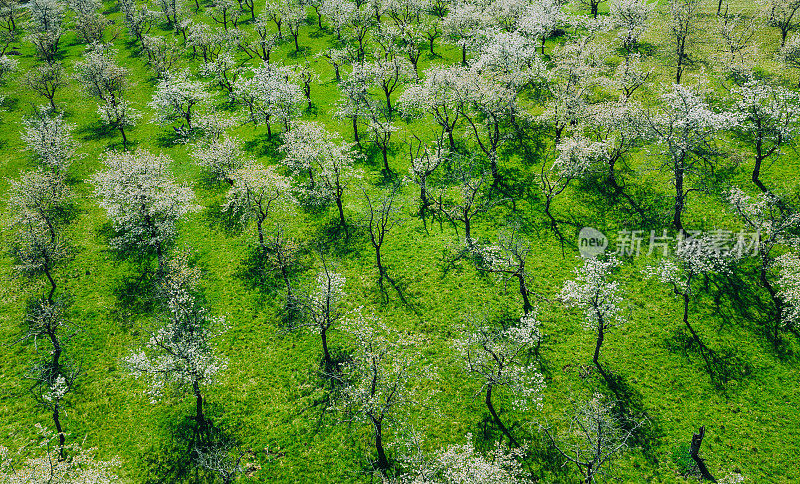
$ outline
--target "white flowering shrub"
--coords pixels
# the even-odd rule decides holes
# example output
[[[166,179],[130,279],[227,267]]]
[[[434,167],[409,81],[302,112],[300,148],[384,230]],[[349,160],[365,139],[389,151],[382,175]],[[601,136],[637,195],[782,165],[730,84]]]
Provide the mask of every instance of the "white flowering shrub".
[[[217,377],[227,366],[227,360],[215,350],[214,340],[228,329],[224,317],[213,316],[199,304],[196,298],[200,276],[199,270],[190,266],[188,260],[188,251],[182,251],[169,263],[165,280],[161,289],[168,314],[163,326],[153,331],[142,350],[133,353],[125,358],[125,363],[134,378],[144,380],[146,385],[145,393],[154,404],[169,390],[181,395],[191,392],[196,400],[196,412],[197,424],[202,426],[204,422],[202,388],[216,383]]]
[[[22,139],[42,164],[58,171],[66,172],[74,155],[77,144],[71,135],[75,125],[66,123],[63,118],[63,113],[56,113],[45,107],[41,107],[35,115],[23,119],[23,125],[26,129],[22,134]]]
[[[463,336],[453,342],[454,347],[464,361],[466,373],[482,383],[478,393],[486,391],[488,405],[493,417],[497,419],[491,399],[495,387],[505,389],[510,395],[515,408],[522,410],[540,407],[545,384],[543,376],[538,370],[536,364],[530,361],[530,356],[541,340],[538,318],[533,311],[523,316],[516,325],[500,327],[487,323],[477,323],[465,328]]]
[[[57,433],[36,424],[39,441],[32,455],[26,451],[27,457],[23,457],[23,448],[16,455],[12,455],[8,448],[0,446],[0,481],[6,484],[110,484],[121,482],[113,469],[121,464],[117,459],[106,461],[98,460],[95,456],[97,448],[83,449],[77,445],[67,446],[67,451],[70,457],[66,459],[62,458],[58,447],[53,445],[53,441],[57,439]]]
[[[402,484],[516,484],[526,482],[524,470],[519,460],[524,455],[524,449],[511,449],[499,442],[495,443],[494,447],[485,454],[475,448],[472,434],[468,433],[464,444],[454,444],[424,454],[419,450],[413,451],[402,457],[410,469],[397,480]]]
[[[203,109],[211,97],[202,82],[191,80],[189,70],[184,70],[176,73],[166,73],[163,79],[158,83],[152,100],[148,105],[156,111],[158,117],[153,121],[158,124],[182,122],[181,127],[190,132],[193,128],[192,122],[197,110]]]
[[[245,225],[253,220],[256,224],[260,247],[266,251],[265,237],[263,224],[272,213],[286,208],[295,202],[291,192],[291,179],[278,173],[274,166],[265,167],[260,163],[252,161],[229,174],[233,184],[226,195],[226,201],[223,207],[232,213]]]
[[[614,24],[619,30],[617,38],[621,41],[624,48],[629,52],[633,51],[637,46],[641,35],[646,32],[650,25],[652,13],[654,9],[655,3],[647,0],[611,0],[609,3],[609,14]]]
[[[155,155],[142,150],[134,152],[110,152],[105,155],[106,170],[96,173],[90,180],[95,187],[95,195],[99,200],[100,206],[105,209],[118,235],[111,239],[111,245],[117,249],[154,250],[158,256],[160,269],[164,268],[164,251],[177,235],[177,223],[184,216],[199,209],[193,202],[195,197],[191,188],[177,183],[167,168],[171,159],[165,155]]]
[[[780,270],[778,281],[779,290],[778,295],[784,303],[783,314],[783,323],[787,326],[796,328],[800,323],[800,258],[796,253],[788,252],[777,259]]]

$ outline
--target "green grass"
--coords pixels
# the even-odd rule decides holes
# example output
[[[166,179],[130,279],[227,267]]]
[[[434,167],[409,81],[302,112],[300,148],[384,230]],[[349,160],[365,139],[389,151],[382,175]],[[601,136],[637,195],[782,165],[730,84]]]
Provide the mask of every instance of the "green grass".
[[[642,439],[614,465],[620,482],[681,482],[680,466],[673,455],[702,424],[708,429],[701,453],[718,477],[735,470],[757,482],[799,482],[795,456],[800,452],[800,362],[797,336],[789,333],[776,345],[765,335],[765,295],[755,285],[752,271],[744,271],[745,287],[737,290],[724,279],[714,277],[692,305],[692,319],[705,343],[730,363],[727,383],[709,374],[682,329],[680,304],[659,282],[643,280],[641,269],[655,260],[643,256],[627,260],[620,272],[628,323],[607,337],[602,356],[634,413],[648,416]],[[208,415],[239,437],[261,467],[249,482],[362,482],[372,451],[369,428],[340,422],[340,416],[325,411],[326,388],[317,373],[321,352],[317,338],[307,333],[285,333],[282,329],[283,294],[280,282],[267,277],[261,285],[247,276],[248,254],[256,238],[251,230],[226,230],[218,217],[226,186],[206,182],[183,145],[164,144],[165,127],[149,123],[152,113],[147,106],[155,84],[142,56],[128,42],[121,15],[114,9],[107,39],[117,32],[118,61],[129,69],[134,84],[129,98],[146,116],[128,135],[137,147],[169,154],[175,176],[193,186],[203,210],[182,223],[177,246],[190,246],[203,275],[207,308],[233,325],[219,345],[230,363],[218,386],[207,389]],[[69,174],[80,213],[68,228],[76,257],[56,271],[60,288],[74,296],[71,319],[80,329],[67,350],[82,359],[85,372],[69,400],[64,421],[70,441],[98,447],[100,457],[121,459],[120,474],[129,482],[171,482],[170,460],[181,453],[180,429],[193,410],[189,399],[167,398],[154,406],[141,394],[142,386],[127,375],[120,360],[144,342],[144,329],[157,320],[157,313],[127,302],[125,282],[138,276],[140,269],[108,248],[109,224],[85,180],[102,167],[102,152],[121,147],[117,134],[100,131],[96,107],[73,80],[55,97],[82,146]],[[402,304],[392,289],[385,301],[377,288],[372,248],[362,230],[345,243],[331,234],[335,212],[285,214],[293,233],[309,247],[315,239],[332,242],[331,256],[347,277],[348,306],[378,313],[390,326],[415,333],[426,341],[425,360],[439,369],[439,381],[420,384],[437,392],[432,409],[419,409],[408,422],[425,434],[429,448],[461,442],[471,431],[484,449],[499,436],[480,397],[472,398],[480,384],[466,376],[451,345],[463,317],[477,313],[492,319],[520,314],[522,305],[512,283],[498,282],[462,262],[445,272],[442,258],[461,241],[449,224],[429,223],[427,232],[415,215],[414,187],[403,190],[405,222],[390,233],[384,253],[390,274],[398,280],[414,310]],[[535,249],[528,262],[534,289],[549,298],[538,303],[542,326],[541,365],[547,384],[542,410],[516,413],[501,391],[496,405],[507,425],[538,449],[528,464],[542,482],[579,482],[577,473],[546,458],[537,429],[539,423],[561,423],[573,403],[597,392],[614,394],[596,372],[586,375],[580,367],[590,367],[594,336],[580,327],[580,315],[551,300],[579,262],[574,245],[563,249],[547,227],[536,185],[539,161],[508,155],[500,165],[529,194],[517,202],[517,212],[503,204],[478,221],[474,231],[482,239],[493,239],[506,221],[520,220]],[[32,342],[12,344],[22,335],[25,301],[42,292],[42,282],[15,279],[10,257],[3,252],[0,269],[0,444],[15,448],[35,437],[34,423],[51,424],[48,414],[35,406],[23,375],[37,349]],[[555,202],[555,211],[611,235],[626,228],[659,228],[668,224],[671,199],[667,175],[658,171],[656,154],[639,153],[630,160],[629,189],[662,223],[645,226],[623,203],[601,196],[591,184],[575,185]],[[24,90],[13,77],[0,91],[7,96],[0,121],[0,210],[5,209],[8,181],[36,164],[20,140],[21,118],[43,100]],[[300,44],[322,80],[311,89],[317,115],[307,114],[350,139],[350,125],[329,115],[339,95],[330,66],[312,55],[335,42],[331,34],[319,35],[313,22],[301,32]],[[685,223],[691,228],[737,227],[717,194],[691,195]],[[645,39],[655,52],[647,61],[655,69],[651,87],[640,93],[648,104],[671,78],[661,13]],[[793,148],[763,174],[768,184],[796,194],[800,165]],[[791,87],[797,75],[773,62],[778,30],[762,28],[763,70]],[[431,129],[427,122],[413,122],[396,135],[390,166],[401,175],[408,170],[407,148],[401,143],[413,132],[424,137]],[[265,142],[266,129],[246,126],[233,130],[263,163],[278,162]],[[421,56],[420,72],[432,64],[458,62],[461,53],[438,42],[437,50],[443,57]],[[62,59],[70,71],[83,50],[71,32],[62,39]],[[297,279],[301,285],[314,277],[314,256],[306,250]],[[362,208],[357,189],[347,193],[347,214],[354,223]],[[287,41],[273,55],[274,60],[295,64],[304,58],[291,55],[292,43]],[[19,41],[20,71],[36,63],[30,44]],[[373,185],[380,180],[378,155],[361,163]],[[750,190],[747,164],[736,171],[732,181]],[[330,339],[334,348],[347,349],[343,333],[334,330]],[[706,58],[715,49],[709,39],[698,45],[699,58]],[[709,33],[714,5],[707,4],[701,20]],[[388,441],[402,438],[398,428],[389,429]],[[748,147],[732,143],[725,148],[743,151]],[[702,73],[700,61],[688,76]]]

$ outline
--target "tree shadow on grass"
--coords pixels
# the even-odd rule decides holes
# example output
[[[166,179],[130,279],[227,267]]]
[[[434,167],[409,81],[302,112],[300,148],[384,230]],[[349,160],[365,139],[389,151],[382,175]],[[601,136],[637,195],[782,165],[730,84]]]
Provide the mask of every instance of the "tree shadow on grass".
[[[148,252],[130,249],[109,249],[105,252],[110,256],[115,266],[119,269],[118,273],[122,273],[121,277],[114,283],[112,290],[117,302],[116,312],[127,315],[148,314],[153,312],[157,304],[156,285],[156,272],[151,268],[154,255]],[[108,240],[117,235],[109,221],[98,228],[98,238]]]
[[[176,425],[166,421],[162,425],[161,433],[163,437],[159,439],[154,439],[155,443],[144,457],[146,465],[148,471],[144,481],[149,484],[170,482],[199,483],[216,482],[216,477],[214,473],[198,465],[197,460],[198,451],[205,452],[215,449],[239,447],[239,441],[224,428],[212,419],[207,417],[202,423],[198,424],[194,417],[183,416]]]
[[[277,159],[281,157],[281,152],[279,151],[280,141],[280,136],[274,132],[271,138],[267,136],[268,135],[266,133],[255,135],[243,143],[243,147],[245,151],[258,157],[267,157],[271,159]]]
[[[720,350],[710,349],[705,343],[700,343],[682,327],[671,337],[666,339],[665,344],[669,351],[681,354],[688,359],[699,356],[702,358],[702,367],[717,390],[724,393],[732,380],[738,380],[751,374],[753,369],[751,364],[739,356],[735,349],[724,348]]]
[[[766,290],[759,284],[753,281],[758,281],[757,268],[747,272],[734,272],[721,278],[712,278],[710,282],[710,292],[714,300],[716,312],[722,316],[722,323],[719,330],[724,330],[727,324],[734,323],[766,339],[774,355],[783,361],[796,361],[799,355],[791,341],[786,339],[782,332],[778,332],[776,337],[775,327],[777,315],[777,309],[769,298]]]
[[[238,218],[228,210],[224,210],[222,206],[212,205],[202,210],[201,217],[205,221],[209,228],[218,230],[224,233],[228,237],[233,237],[241,235],[244,229]]]
[[[117,137],[118,131],[110,127],[110,126],[99,121],[96,121],[91,123],[84,125],[76,131],[76,134],[80,135],[84,141],[93,141],[106,140]]]
[[[623,428],[632,432],[632,439],[640,448],[645,458],[653,465],[658,463],[657,449],[659,440],[662,435],[659,423],[649,415],[644,404],[644,400],[640,392],[629,383],[623,375],[602,367],[598,372],[605,386],[614,396],[614,411],[620,417],[618,421],[623,422]],[[635,423],[645,418],[647,422],[643,425],[636,426]]]

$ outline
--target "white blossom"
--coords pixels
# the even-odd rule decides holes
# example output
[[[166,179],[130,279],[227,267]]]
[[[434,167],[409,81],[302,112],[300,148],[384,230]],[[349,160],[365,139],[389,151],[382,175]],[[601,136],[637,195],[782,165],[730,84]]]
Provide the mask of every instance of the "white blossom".
[[[203,82],[191,80],[189,70],[184,70],[177,73],[168,73],[158,84],[152,100],[149,105],[157,112],[156,123],[182,122],[186,130],[191,130],[193,117],[196,109],[203,107],[210,97],[209,93],[205,91]]]
[[[532,312],[523,316],[516,325],[505,327],[495,327],[487,323],[477,323],[470,327],[464,328],[464,334],[453,342],[454,347],[464,361],[466,371],[482,383],[478,393],[484,390],[490,391],[494,387],[504,387],[511,395],[514,406],[521,410],[540,407],[545,384],[543,376],[538,370],[536,364],[530,361],[530,353],[538,344],[541,338],[538,317]]]
[[[177,223],[184,216],[200,208],[194,204],[194,194],[190,187],[178,184],[168,170],[170,158],[165,155],[155,155],[142,150],[134,152],[110,152],[105,155],[105,162],[109,169],[96,173],[90,180],[95,186],[95,195],[99,200],[100,206],[106,210],[114,228],[118,235],[110,240],[113,247],[120,248],[155,249],[159,255],[159,266],[163,265],[161,258],[163,249],[174,240],[177,234]]]
[[[43,107],[32,117],[24,118],[23,123],[26,129],[21,135],[29,150],[33,151],[39,161],[45,165],[61,171],[66,171],[74,155],[77,144],[72,137],[72,132],[74,125],[66,123],[63,119],[63,113],[55,113],[51,109]]]

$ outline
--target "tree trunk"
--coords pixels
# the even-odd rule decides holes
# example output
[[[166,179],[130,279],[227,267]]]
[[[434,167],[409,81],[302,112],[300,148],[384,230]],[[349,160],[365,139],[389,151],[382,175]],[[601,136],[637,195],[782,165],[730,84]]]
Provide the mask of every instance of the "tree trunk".
[[[717,482],[706,466],[703,459],[698,455],[701,446],[705,431],[704,426],[701,426],[698,433],[693,433],[690,449],[690,455],[697,465],[703,479],[705,479],[715,483]]]
[[[354,140],[356,144],[360,147],[360,139],[358,131],[358,118],[356,115],[352,116],[352,124],[354,135]]]
[[[509,440],[513,445],[518,446],[517,442],[502,422],[496,412],[492,402],[492,393],[493,385],[489,383],[485,396],[485,402],[490,413],[493,419],[502,432],[509,438]]]
[[[533,309],[529,299],[529,293],[523,272],[516,275],[519,281],[519,290],[523,300],[523,311],[525,315],[529,314]]]
[[[676,178],[675,183],[675,195],[674,210],[673,225],[678,232],[683,231],[682,214],[685,202],[684,183],[684,172],[681,168],[675,171]]]
[[[60,421],[59,408],[60,406],[57,402],[54,407],[52,416],[58,437],[59,443],[59,460],[62,461],[66,459],[65,446],[65,435]]]
[[[391,173],[391,170],[388,164],[388,148],[387,143],[382,143],[381,146],[382,153],[385,171],[388,173]]]
[[[378,457],[377,466],[381,473],[385,476],[390,466],[388,459],[386,455],[382,439],[382,423],[373,417],[372,420],[374,429],[376,450]]]
[[[343,205],[341,193],[337,193],[336,200],[339,215],[340,223],[341,227],[344,229],[346,237],[349,238],[349,234],[347,225],[343,210]]]
[[[263,252],[265,253],[267,252],[267,248],[265,242],[263,228],[263,221],[264,220],[259,217],[256,221],[257,221],[257,229],[259,240],[260,247],[261,247]]]
[[[320,333],[323,351],[325,368],[326,372],[330,372],[333,368],[333,364],[331,356],[329,350],[327,340],[327,328],[321,328]]]
[[[599,363],[599,359],[601,347],[604,340],[605,334],[605,327],[604,322],[602,317],[599,316],[597,326],[597,336],[596,345],[593,357],[593,362],[598,369],[598,370],[603,371]]]

